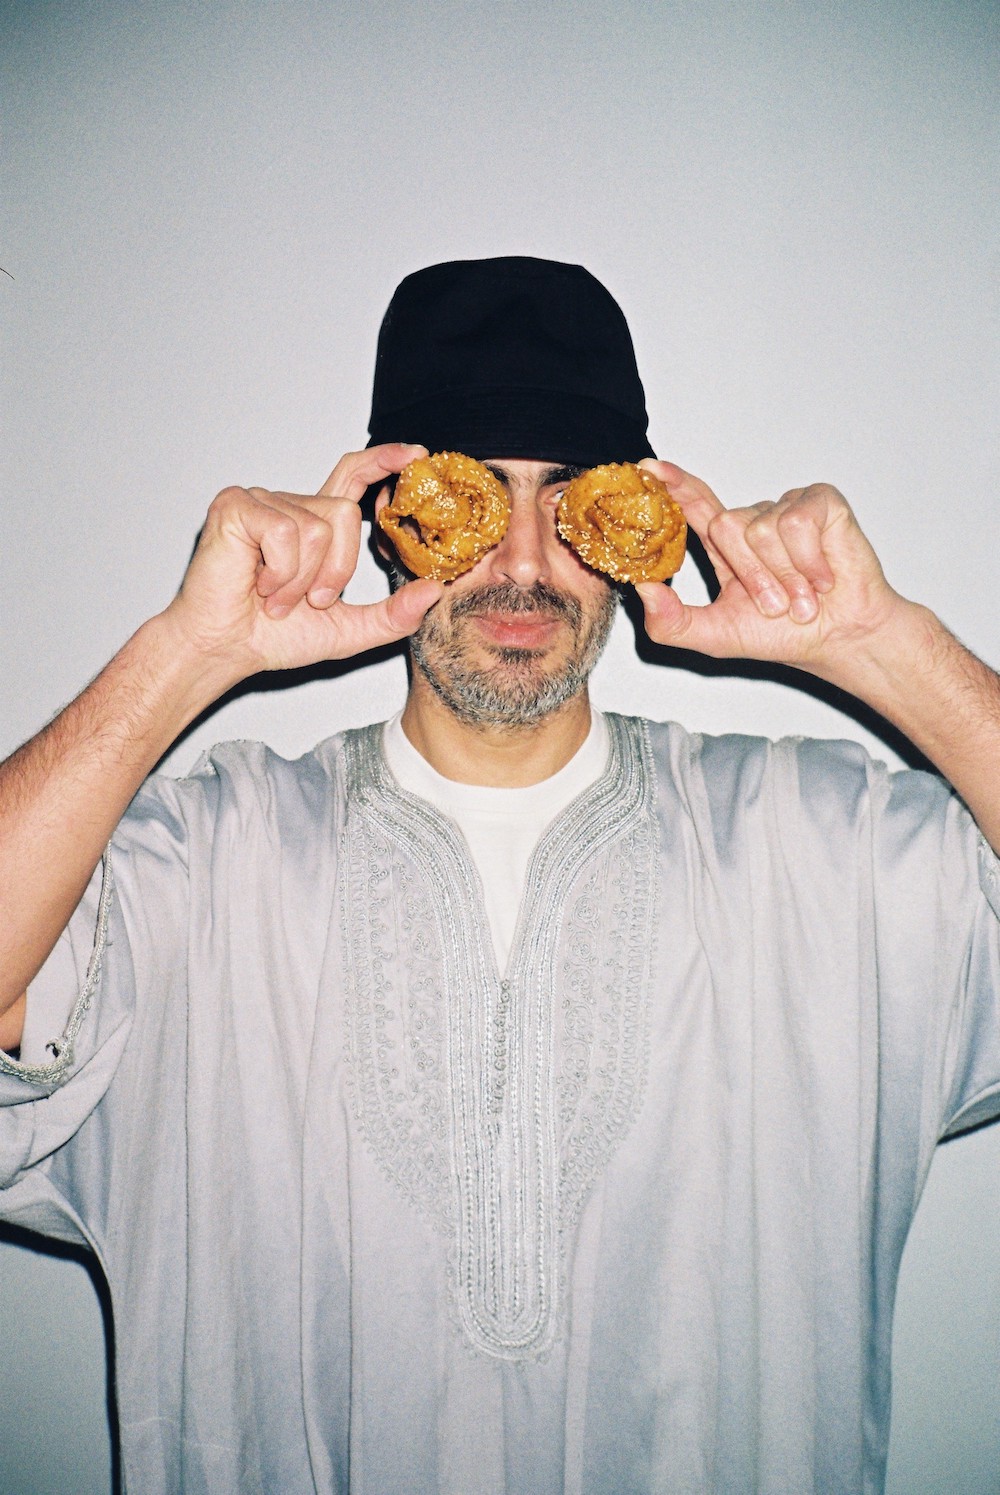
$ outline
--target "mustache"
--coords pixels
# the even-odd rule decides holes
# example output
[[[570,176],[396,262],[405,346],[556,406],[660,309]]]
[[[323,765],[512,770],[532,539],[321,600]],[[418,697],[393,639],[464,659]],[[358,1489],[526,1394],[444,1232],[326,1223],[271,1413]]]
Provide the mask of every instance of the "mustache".
[[[455,600],[450,609],[452,619],[492,612],[519,614],[538,613],[562,619],[575,627],[582,619],[582,609],[576,599],[543,582],[537,582],[529,588],[521,588],[511,583],[498,583],[480,588]]]

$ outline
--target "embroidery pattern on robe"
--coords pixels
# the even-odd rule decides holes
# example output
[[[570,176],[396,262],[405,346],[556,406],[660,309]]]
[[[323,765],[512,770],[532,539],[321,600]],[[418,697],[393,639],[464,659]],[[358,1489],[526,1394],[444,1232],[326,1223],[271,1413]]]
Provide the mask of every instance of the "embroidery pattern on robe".
[[[511,1360],[542,1358],[559,1336],[563,1321],[565,1236],[577,1219],[589,1190],[625,1136],[638,1111],[646,1079],[656,849],[651,758],[645,726],[635,719],[608,716],[612,750],[607,771],[556,818],[532,854],[507,971],[497,970],[478,874],[458,828],[429,804],[399,789],[383,762],[380,726],[347,735],[348,804],[341,906],[347,956],[347,1059],[355,1118],[384,1171],[449,1241],[449,1290],[456,1318],[468,1342],[484,1354]]]

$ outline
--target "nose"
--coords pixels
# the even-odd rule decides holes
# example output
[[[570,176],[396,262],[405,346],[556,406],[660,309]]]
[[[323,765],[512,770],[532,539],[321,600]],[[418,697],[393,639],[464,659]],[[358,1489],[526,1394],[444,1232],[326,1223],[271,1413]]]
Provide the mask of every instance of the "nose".
[[[556,541],[553,519],[533,497],[514,494],[511,498],[511,516],[504,538],[489,554],[492,575],[496,580],[507,581],[523,588],[529,588],[538,582],[550,580],[551,548]]]

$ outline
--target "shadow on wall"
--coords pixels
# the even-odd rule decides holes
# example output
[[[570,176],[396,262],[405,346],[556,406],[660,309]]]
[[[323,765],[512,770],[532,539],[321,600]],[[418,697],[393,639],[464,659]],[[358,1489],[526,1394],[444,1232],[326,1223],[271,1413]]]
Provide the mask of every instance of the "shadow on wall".
[[[12,1225],[0,1222],[0,1246],[11,1246],[27,1250],[52,1261],[72,1263],[82,1267],[91,1282],[100,1308],[105,1350],[106,1415],[111,1457],[111,1491],[118,1492],[121,1488],[120,1439],[115,1393],[115,1347],[111,1297],[107,1282],[94,1254],[83,1247],[52,1240]]]

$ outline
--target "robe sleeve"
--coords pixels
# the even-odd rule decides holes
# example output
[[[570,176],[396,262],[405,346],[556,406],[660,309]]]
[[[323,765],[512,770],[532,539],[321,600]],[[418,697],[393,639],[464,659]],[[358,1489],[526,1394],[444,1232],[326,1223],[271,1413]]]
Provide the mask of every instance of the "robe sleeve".
[[[259,1064],[293,1095],[308,1062],[313,1007],[336,880],[337,796],[330,790],[338,743],[334,740],[291,764],[258,743],[222,743],[183,780],[155,775],[142,787],[113,836],[108,855],[29,995],[26,1044],[20,1060],[0,1063],[0,1217],[46,1234],[85,1242],[101,1256],[102,1244],[135,1235],[140,1208],[153,1239],[173,1229],[193,1150],[211,1151],[212,1140],[240,1130],[230,1110],[250,1067]],[[248,1104],[259,1097],[259,1083],[247,1089]]]
[[[995,930],[993,939],[983,950],[976,942],[972,952],[972,974],[976,978],[967,990],[962,1012],[956,1025],[951,1089],[945,1135],[954,1135],[1000,1116],[1000,973],[996,956],[997,936]],[[979,852],[980,884],[985,897],[1000,924],[1000,860],[986,842],[980,837]]]
[[[99,1108],[127,1050],[135,1014],[136,990],[133,949],[141,943],[144,963],[184,968],[187,937],[187,843],[189,819],[205,796],[199,781],[154,777],[140,790],[119,827],[69,923],[29,991],[24,1039],[18,1060],[0,1055],[0,1218],[49,1235],[91,1243],[72,1200],[62,1197],[52,1178],[51,1161]]]
[[[961,800],[941,778],[921,771],[891,772],[850,744],[832,750],[840,761],[833,777],[860,765],[857,817],[861,832],[855,840],[859,879],[869,887],[875,986],[879,1010],[879,1044],[883,1091],[891,1107],[895,1091],[918,1097],[921,1139],[924,1147],[1000,1115],[1000,864]],[[808,815],[820,817],[831,773],[818,744],[806,743],[798,747],[800,793]]]

